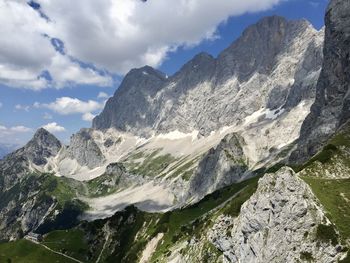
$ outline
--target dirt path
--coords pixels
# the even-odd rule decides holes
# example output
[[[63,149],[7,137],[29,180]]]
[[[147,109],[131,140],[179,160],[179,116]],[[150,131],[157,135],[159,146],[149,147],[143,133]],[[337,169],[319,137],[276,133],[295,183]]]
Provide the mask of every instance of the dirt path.
[[[35,244],[39,245],[48,250],[52,252],[53,253],[60,255],[76,262],[81,263],[85,263],[79,260],[64,254],[60,252],[58,252],[54,250],[53,250],[45,245],[38,242],[34,242],[33,240],[26,239],[29,241]]]

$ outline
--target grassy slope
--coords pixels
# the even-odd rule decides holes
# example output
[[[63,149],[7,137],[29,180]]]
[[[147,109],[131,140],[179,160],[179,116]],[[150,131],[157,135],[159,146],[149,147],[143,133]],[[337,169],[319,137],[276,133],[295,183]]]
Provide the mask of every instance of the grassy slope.
[[[70,230],[60,230],[51,232],[47,235],[42,243],[47,246],[54,250],[59,252],[64,253],[72,257],[83,261],[86,260],[86,255],[88,250],[88,246],[84,239],[84,234],[81,230],[75,229]]]
[[[107,249],[103,254],[104,261],[109,262],[136,262],[148,242],[159,233],[165,233],[163,240],[158,247],[153,259],[154,260],[168,253],[171,246],[178,241],[185,240],[191,235],[201,235],[206,232],[210,222],[205,219],[206,214],[219,206],[241,190],[244,189],[237,197],[229,201],[220,211],[225,213],[236,214],[243,202],[248,199],[256,187],[258,178],[254,178],[244,182],[230,186],[215,192],[196,204],[188,207],[163,214],[151,214],[143,212],[130,208],[111,219],[110,223],[116,230],[114,237],[120,244],[117,250],[113,252]],[[44,239],[43,243],[52,249],[59,252],[63,252],[68,255],[86,262],[86,256],[88,253],[88,245],[85,239],[84,233],[78,228],[67,230],[50,232]],[[88,228],[101,233],[105,221],[88,223]],[[90,259],[91,263],[95,260],[99,254],[102,246],[100,244],[99,248],[93,249],[94,253]],[[23,243],[7,243],[12,245],[14,249],[20,250]],[[24,261],[28,258],[19,253],[18,256],[23,261],[18,262],[31,262],[29,261]],[[35,259],[38,254],[33,254],[32,257],[35,263]],[[132,223],[129,223],[128,217],[133,218]],[[210,244],[206,244],[206,247],[211,250]],[[10,255],[7,250],[5,257]]]
[[[350,160],[348,152],[350,144],[350,127],[347,127],[334,136],[324,148],[309,161],[301,167],[297,168],[302,179],[309,184],[312,190],[325,209],[328,217],[336,227],[344,241],[350,242],[350,179],[328,179],[321,176],[327,173],[331,173],[336,175],[349,176]]]
[[[133,263],[140,254],[149,240],[161,232],[165,233],[164,237],[152,258],[154,262],[168,253],[170,248],[176,243],[185,240],[194,235],[202,235],[210,226],[210,220],[205,215],[226,201],[243,188],[245,189],[216,212],[237,216],[241,206],[255,191],[257,184],[258,178],[254,178],[247,181],[224,188],[206,197],[195,205],[163,214],[150,214],[138,212],[134,215],[136,219],[134,223],[123,228],[120,235],[116,236],[122,245],[116,256],[119,261],[127,259]],[[349,161],[346,149],[350,146],[349,131],[336,135],[325,148],[302,167],[295,167],[300,173],[302,178],[308,183],[327,211],[329,219],[334,223],[344,241],[350,238],[350,179],[325,179],[320,176],[324,169],[331,169],[341,158],[341,162],[346,167]],[[45,238],[46,245],[56,250],[64,252],[76,258],[83,259],[86,254],[87,246],[84,235],[76,229],[65,231],[54,231]],[[174,161],[163,157],[159,160],[154,152],[145,158],[146,165],[150,171],[157,171],[165,169],[166,165],[160,164]],[[62,182],[57,182],[57,185],[52,192],[62,201],[72,198],[71,193]],[[18,250],[22,243],[9,243],[0,246],[0,252],[4,251],[5,246],[13,246],[12,249],[5,249],[6,253]],[[116,258],[109,255],[110,251],[104,251],[104,259],[112,261]],[[19,253],[20,260],[28,256]],[[96,250],[95,260],[101,250]],[[315,170],[319,175],[314,176]],[[21,262],[32,262],[30,261],[17,261]],[[7,256],[12,254],[4,254]]]
[[[19,241],[0,244],[0,262],[9,263],[35,263],[42,262],[63,263],[69,263],[76,262],[64,257],[56,254],[38,245],[26,240],[19,240]]]
[[[204,234],[203,230],[208,227],[210,222],[203,218],[207,213],[221,205],[231,197],[236,194],[241,190],[245,189],[228,203],[224,208],[227,208],[226,212],[233,210],[240,209],[240,207],[251,195],[255,190],[257,185],[258,177],[240,183],[232,185],[223,189],[217,191],[207,196],[198,203],[186,208],[180,210],[176,210],[169,213],[164,214],[157,226],[159,229],[166,230],[164,237],[161,243],[157,248],[156,252],[152,258],[155,262],[159,256],[160,257],[168,253],[171,246],[176,242],[182,239],[185,239],[192,235]]]

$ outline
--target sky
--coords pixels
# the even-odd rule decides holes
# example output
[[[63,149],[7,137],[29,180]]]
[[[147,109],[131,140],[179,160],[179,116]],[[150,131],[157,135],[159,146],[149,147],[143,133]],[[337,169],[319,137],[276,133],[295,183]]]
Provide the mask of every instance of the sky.
[[[176,1],[164,0],[40,0],[33,1],[17,0],[0,0],[0,97],[0,144],[11,144],[20,146],[27,142],[39,127],[44,127],[65,143],[69,142],[70,136],[81,128],[91,126],[92,118],[102,110],[105,102],[117,89],[123,77],[130,69],[150,65],[172,76],[185,63],[198,53],[204,51],[216,56],[240,36],[243,30],[263,17],[273,15],[279,15],[291,19],[308,19],[318,30],[324,26],[324,13],[329,0],[180,0]]]

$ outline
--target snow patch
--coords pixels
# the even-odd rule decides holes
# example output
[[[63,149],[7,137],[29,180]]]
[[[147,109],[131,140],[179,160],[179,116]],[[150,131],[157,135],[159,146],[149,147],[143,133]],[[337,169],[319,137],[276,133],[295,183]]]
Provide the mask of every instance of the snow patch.
[[[193,142],[195,140],[196,140],[199,133],[200,132],[195,130],[191,133],[184,133],[177,130],[170,132],[166,134],[161,134],[157,136],[155,136],[159,139],[175,140],[179,140],[187,137],[191,137]]]

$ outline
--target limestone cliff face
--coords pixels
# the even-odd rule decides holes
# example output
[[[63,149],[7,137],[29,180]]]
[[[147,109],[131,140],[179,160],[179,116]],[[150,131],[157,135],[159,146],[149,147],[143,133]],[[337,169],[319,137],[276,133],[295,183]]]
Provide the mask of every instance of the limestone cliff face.
[[[205,135],[224,126],[232,125],[262,108],[276,109],[284,106],[288,109],[295,106],[302,100],[313,99],[315,95],[314,88],[321,67],[322,55],[323,31],[318,32],[306,20],[294,21],[288,21],[282,17],[275,16],[264,18],[244,31],[241,37],[225,50],[216,59],[205,53],[200,53],[182,67],[177,73],[170,77],[166,77],[161,73],[149,67],[132,70],[125,78],[113,97],[108,101],[102,113],[93,120],[93,128],[101,130],[112,128],[144,136],[178,130],[186,133],[196,130]]]
[[[66,155],[70,158],[75,160],[82,166],[86,166],[89,168],[94,168],[98,166],[102,165],[105,159],[100,149],[96,143],[93,139],[90,133],[92,131],[89,129],[81,129],[80,131],[72,136],[69,147],[66,152]]]
[[[316,230],[320,227],[332,227],[323,212],[322,208],[306,183],[297,177],[291,169],[283,168],[274,174],[267,174],[260,180],[256,193],[242,206],[240,214],[237,218],[226,216],[220,216],[209,235],[210,239],[219,250],[223,251],[225,259],[229,262],[301,262],[309,260],[326,263],[337,262],[342,257],[340,240],[319,240]]]
[[[311,109],[311,112],[305,121],[302,127],[298,150],[292,156],[291,161],[301,163],[317,152],[331,135],[335,133],[340,126],[350,119],[350,114],[350,40],[350,5],[349,1],[337,0],[332,0],[328,7],[325,20],[326,26],[325,31],[324,58],[322,70],[317,85],[317,92],[315,102]]]
[[[189,194],[199,200],[207,194],[214,192],[216,190],[240,181],[243,180],[245,174],[248,170],[248,161],[243,151],[244,139],[237,134],[230,134],[221,140],[221,142],[214,148],[210,149],[208,153],[201,160],[195,173],[190,182],[189,189]]]

